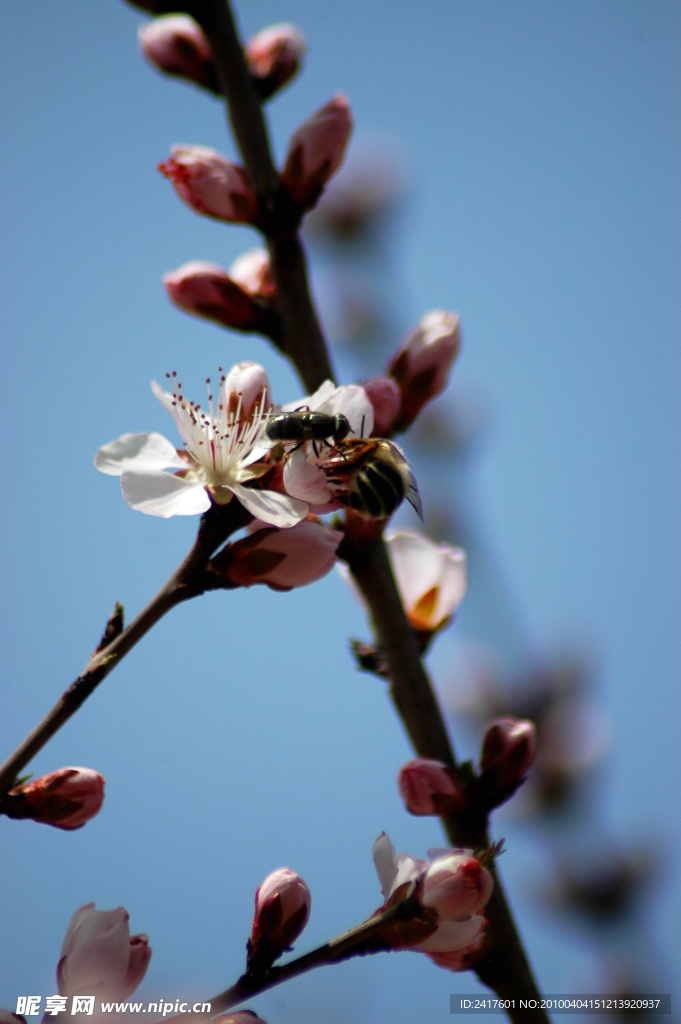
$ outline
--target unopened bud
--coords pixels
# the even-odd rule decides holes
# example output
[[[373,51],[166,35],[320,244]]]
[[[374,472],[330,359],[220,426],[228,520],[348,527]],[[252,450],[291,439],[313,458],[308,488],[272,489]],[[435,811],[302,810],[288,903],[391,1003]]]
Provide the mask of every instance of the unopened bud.
[[[282,23],[267,27],[250,39],[245,48],[246,56],[260,99],[266,100],[291,80],[299,71],[306,48],[306,40],[300,31],[291,24]]]
[[[248,949],[249,964],[255,964],[260,967],[269,966],[282,952],[288,948],[303,930],[309,917],[311,901],[310,892],[304,881],[288,868],[280,868],[270,874],[258,888],[255,899],[255,912]]]
[[[489,806],[496,806],[509,798],[524,781],[535,756],[536,750],[536,728],[532,721],[506,717],[494,721],[487,729],[483,739],[480,763],[481,773],[481,782],[487,794]]]
[[[279,315],[272,309],[269,303],[250,291],[232,276],[233,271],[228,272],[218,265],[203,261],[191,261],[164,275],[163,282],[169,298],[176,306],[193,315],[216,322],[230,329],[259,332],[268,335],[279,332]]]
[[[122,907],[109,911],[97,911],[93,902],[74,912],[66,933],[57,970],[57,979],[59,994],[69,996],[91,991],[110,999],[124,1000],[139,986],[146,972],[151,956],[147,935],[131,935],[128,926],[129,915]]]
[[[154,19],[138,29],[138,40],[142,53],[150,63],[166,74],[191,81],[217,94],[221,92],[218,75],[211,49],[200,27],[191,17],[181,14],[171,14]]]
[[[159,165],[159,170],[171,180],[180,198],[196,211],[204,215],[229,222],[252,223],[257,217],[257,199],[247,174],[241,167],[229,161],[215,151],[206,147],[177,145],[172,147],[170,158]]]
[[[298,128],[291,138],[282,174],[282,180],[297,203],[306,210],[315,205],[326,184],[340,166],[352,128],[352,113],[347,99],[342,95],[337,95],[309,118]]]
[[[264,302],[270,302],[276,297],[276,283],[269,257],[265,249],[259,248],[252,248],[241,255],[230,265],[229,275],[235,281],[249,294]]]
[[[433,815],[445,817],[461,810],[465,803],[465,792],[454,772],[440,761],[423,758],[417,758],[406,763],[400,770],[398,777],[398,787],[408,811],[415,815]]]
[[[29,819],[67,830],[80,828],[100,811],[104,797],[104,778],[97,772],[89,768],[65,767],[11,789],[2,802],[2,812],[13,819]]]
[[[316,581],[328,573],[336,562],[337,550],[344,534],[318,522],[306,520],[286,529],[260,526],[248,537],[236,541],[228,548],[220,565],[220,572],[236,586],[249,586],[260,583],[265,584],[274,590],[287,591]]]
[[[422,905],[436,912],[440,921],[460,922],[477,914],[487,903],[492,893],[494,883],[491,875],[469,851],[450,851],[434,859],[429,865],[424,875],[420,901]]]
[[[374,435],[380,437],[390,437],[395,422],[400,412],[402,402],[399,388],[396,382],[392,377],[387,376],[372,379],[363,384],[364,389],[372,405],[374,412]]]
[[[271,395],[268,377],[266,371],[260,364],[249,361],[245,361],[232,365],[224,380],[224,393],[227,397],[227,408],[239,412],[239,419],[244,420],[259,419],[262,414],[271,408]]]
[[[424,406],[444,389],[448,381],[449,370],[460,350],[459,316],[439,309],[423,316],[416,327],[406,338],[389,364],[387,372],[398,384],[402,399],[401,413],[395,429],[404,430],[410,425]]]

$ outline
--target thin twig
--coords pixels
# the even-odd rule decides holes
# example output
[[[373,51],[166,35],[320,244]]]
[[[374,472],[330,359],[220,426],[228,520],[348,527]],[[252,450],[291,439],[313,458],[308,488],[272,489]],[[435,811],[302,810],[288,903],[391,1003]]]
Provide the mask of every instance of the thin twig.
[[[101,682],[148,631],[172,608],[190,598],[197,596],[206,589],[202,573],[212,553],[233,532],[253,517],[234,500],[227,506],[213,506],[202,518],[196,540],[190,552],[164,585],[132,622],[108,645],[97,650],[88,661],[82,672],[61,696],[53,707],[29,735],[0,767],[0,796],[10,789],[19,773],[81,706]]]
[[[337,963],[352,958],[389,950],[389,946],[382,939],[381,933],[397,922],[422,918],[422,910],[416,899],[408,898],[374,915],[366,921],[310,952],[284,965],[274,966],[263,972],[242,975],[235,984],[210,1000],[211,1009],[209,1013],[189,1013],[166,1018],[163,1024],[189,1024],[208,1019],[226,1011],[254,996],[318,967]]]

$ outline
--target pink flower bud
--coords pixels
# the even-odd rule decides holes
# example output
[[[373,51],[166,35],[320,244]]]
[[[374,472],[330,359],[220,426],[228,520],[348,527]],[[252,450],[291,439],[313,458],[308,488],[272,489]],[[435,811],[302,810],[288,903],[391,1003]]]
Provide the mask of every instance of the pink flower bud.
[[[493,890],[493,880],[491,875],[469,851],[450,851],[432,860],[423,876],[423,885],[420,898],[422,905],[435,911],[441,922],[460,922],[477,914],[488,902]]]
[[[24,1016],[12,1012],[4,1009],[0,1009],[0,1024],[26,1024],[26,1020]]]
[[[467,583],[465,553],[460,549],[447,544],[437,544],[426,536],[415,531],[395,530],[386,535],[386,540],[396,579],[409,621],[416,632],[424,635],[425,641],[449,623],[465,594]]]
[[[172,147],[170,159],[159,165],[159,170],[171,180],[180,198],[199,213],[228,222],[253,223],[257,215],[257,200],[246,172],[239,166],[229,161],[213,150],[205,147],[176,145]]]
[[[248,586],[262,582],[275,590],[285,591],[312,583],[326,575],[335,564],[337,549],[344,535],[320,523],[308,520],[298,523],[289,529],[279,529],[258,524],[255,531],[247,538],[238,540],[231,546],[223,572],[235,585]]]
[[[104,778],[97,772],[89,768],[65,767],[16,787],[8,793],[2,805],[3,812],[13,819],[26,818],[67,830],[80,828],[100,811],[104,797]]]
[[[221,92],[218,76],[211,49],[200,27],[191,17],[181,14],[171,14],[154,19],[138,29],[138,40],[142,53],[150,63],[166,74],[190,80],[216,93]]]
[[[228,408],[238,412],[238,418],[245,421],[261,418],[272,405],[270,387],[266,371],[260,364],[244,361],[233,366],[226,376],[224,383],[224,393],[227,397],[227,404]]]
[[[249,294],[267,302],[272,301],[276,295],[276,284],[267,252],[261,248],[254,248],[244,253],[233,262],[229,269],[229,276]]]
[[[290,24],[282,23],[267,27],[250,39],[245,48],[248,63],[261,99],[267,99],[295,76],[299,69],[306,49],[306,40],[297,28]]]
[[[398,777],[398,788],[409,812],[416,815],[426,815],[447,816],[462,809],[465,803],[465,791],[453,771],[440,761],[422,758],[417,758],[406,763],[400,770]]]
[[[399,388],[395,380],[391,377],[379,377],[363,383],[364,389],[372,405],[374,412],[374,435],[380,437],[389,437],[392,432],[393,425],[399,415],[402,401]]]
[[[352,115],[348,101],[343,95],[337,95],[302,124],[291,137],[281,179],[297,203],[305,209],[313,208],[325,185],[340,166],[352,128]]]
[[[130,936],[127,913],[122,907],[109,911],[96,911],[93,902],[78,909],[70,921],[62,947],[57,973],[58,993],[68,996],[95,993],[100,997],[116,1000],[124,1000],[139,986],[146,972],[151,956],[147,935]]]
[[[505,717],[494,721],[487,729],[483,739],[480,764],[482,775],[482,781],[488,791],[490,806],[496,806],[510,797],[525,779],[536,753],[536,727],[530,720],[521,720],[511,717]]]
[[[255,899],[255,912],[249,944],[249,963],[259,959],[270,964],[281,952],[290,947],[293,942],[302,932],[309,918],[311,898],[308,888],[302,879],[288,868],[280,868],[270,874],[257,889]]]
[[[257,304],[251,296],[231,278],[225,270],[218,265],[202,261],[191,261],[164,275],[163,282],[170,300],[180,308],[194,315],[217,322],[231,329],[250,330],[257,323],[259,310]]]
[[[402,398],[402,407],[397,429],[403,430],[411,424],[424,405],[441,392],[447,385],[449,370],[460,350],[459,316],[438,309],[423,316],[416,327],[406,338],[388,366],[387,372],[398,384]]]

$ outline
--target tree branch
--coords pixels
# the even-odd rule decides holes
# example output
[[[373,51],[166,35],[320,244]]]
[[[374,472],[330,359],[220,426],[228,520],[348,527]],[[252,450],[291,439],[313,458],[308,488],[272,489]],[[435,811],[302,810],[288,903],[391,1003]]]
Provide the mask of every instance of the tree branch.
[[[100,683],[135,645],[171,608],[203,592],[206,588],[202,573],[211,555],[234,531],[247,523],[253,517],[235,500],[226,506],[214,506],[202,516],[196,540],[190,552],[178,568],[137,617],[107,645],[100,648],[92,655],[83,671],[62,695],[50,711],[0,768],[0,796],[10,789],[19,773],[83,704]]]
[[[201,26],[210,44],[222,84],[229,122],[247,171],[258,196],[261,213],[260,227],[268,243],[272,268],[276,283],[284,332],[283,349],[296,368],[307,390],[313,393],[325,379],[336,379],[309,286],[304,250],[298,231],[300,212],[282,186],[272,157],[265,117],[247,65],[232,12],[228,0],[193,0],[189,11]]]

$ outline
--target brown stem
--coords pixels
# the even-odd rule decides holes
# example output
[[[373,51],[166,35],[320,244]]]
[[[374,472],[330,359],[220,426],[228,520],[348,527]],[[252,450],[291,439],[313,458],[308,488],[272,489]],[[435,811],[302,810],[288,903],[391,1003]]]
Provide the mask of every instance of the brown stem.
[[[222,83],[229,121],[246,169],[258,195],[261,214],[259,225],[267,240],[277,289],[284,334],[283,349],[295,367],[308,391],[314,392],[325,379],[335,380],[333,368],[309,287],[305,255],[297,229],[301,214],[282,185],[272,157],[264,114],[246,62],[233,15],[227,0],[193,0],[190,11],[201,26],[210,44]]]
[[[366,548],[353,548],[347,541],[342,552],[370,610],[374,632],[385,654],[391,682],[390,694],[416,752],[419,756],[437,759],[456,769],[456,761],[445,722],[432,685],[423,665],[415,633],[408,622],[383,540],[379,539]],[[541,995],[515,925],[496,867],[492,865],[495,884],[492,896],[485,911],[488,922],[486,934],[490,949],[474,966],[479,979],[501,998],[513,1000],[517,1006],[507,1010],[509,1018],[518,1024],[528,1019],[527,1012],[519,1010],[517,1003],[520,998],[540,999]],[[486,849],[490,846],[486,814],[473,807],[467,813],[441,819],[449,840],[454,847]],[[532,1021],[549,1021],[544,1011],[533,1010]]]
[[[248,173],[258,192],[263,216],[262,229],[267,239],[280,300],[286,350],[308,390],[313,392],[325,378],[334,379],[331,364],[309,288],[304,251],[296,230],[296,219],[273,164],[263,112],[247,67],[228,0],[193,0],[192,14],[199,21],[211,45],[223,85],[231,125]],[[385,653],[391,681],[391,697],[417,754],[457,765],[444,720],[399,596],[384,544],[381,539],[368,548],[353,550],[349,544],[345,556],[370,608],[375,631]],[[498,878],[488,908],[488,935],[492,949],[480,964],[478,972],[480,979],[501,997],[540,996]],[[453,845],[488,846],[486,816],[473,812],[464,819],[447,819],[442,822]],[[509,1012],[513,1021],[521,1022],[524,1016]]]
[[[318,967],[365,955],[387,950],[389,946],[382,940],[381,933],[396,922],[421,918],[422,911],[416,899],[409,898],[374,915],[366,921],[316,949],[282,966],[274,966],[263,972],[242,975],[235,984],[210,1000],[211,1009],[209,1013],[198,1013],[182,1014],[165,1019],[164,1024],[190,1024],[207,1019],[232,1008],[260,993]]]
[[[83,671],[62,695],[50,711],[0,768],[0,796],[10,789],[19,773],[81,706],[101,682],[146,633],[172,608],[182,602],[203,592],[207,588],[202,573],[212,553],[233,532],[252,518],[238,502],[234,501],[227,506],[213,506],[202,518],[197,538],[189,554],[164,585],[132,622],[108,645],[98,649],[88,662]]]

